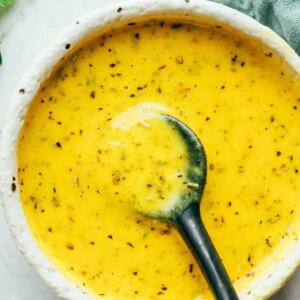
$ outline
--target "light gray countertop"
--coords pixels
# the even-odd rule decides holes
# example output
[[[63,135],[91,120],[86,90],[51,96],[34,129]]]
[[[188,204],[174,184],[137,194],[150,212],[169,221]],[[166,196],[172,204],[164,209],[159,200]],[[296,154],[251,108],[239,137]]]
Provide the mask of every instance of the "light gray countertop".
[[[2,127],[4,116],[12,95],[16,89],[18,83],[27,69],[35,59],[39,52],[58,34],[62,31],[64,27],[76,20],[75,19],[108,3],[117,2],[114,0],[90,0],[86,1],[72,0],[53,0],[49,1],[37,0],[15,0],[15,4],[11,7],[7,9],[0,9],[0,48],[3,60],[3,64],[0,68],[0,126]],[[18,250],[5,221],[2,208],[0,205],[0,300],[57,300],[57,298],[36,274],[34,270],[29,266]],[[271,299],[273,300],[296,300],[300,299],[300,272],[297,272],[284,288]]]

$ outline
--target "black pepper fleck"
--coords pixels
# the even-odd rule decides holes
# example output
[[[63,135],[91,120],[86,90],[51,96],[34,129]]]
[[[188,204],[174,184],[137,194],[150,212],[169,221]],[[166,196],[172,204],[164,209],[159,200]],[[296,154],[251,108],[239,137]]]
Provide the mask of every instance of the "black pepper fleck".
[[[66,245],[69,250],[74,250],[74,245],[70,243]]]
[[[90,96],[93,100],[95,97],[95,91],[91,91]]]
[[[235,63],[237,59],[237,55],[234,55],[231,59],[232,62]]]
[[[11,191],[14,192],[16,191],[16,184],[13,182],[11,185]]]

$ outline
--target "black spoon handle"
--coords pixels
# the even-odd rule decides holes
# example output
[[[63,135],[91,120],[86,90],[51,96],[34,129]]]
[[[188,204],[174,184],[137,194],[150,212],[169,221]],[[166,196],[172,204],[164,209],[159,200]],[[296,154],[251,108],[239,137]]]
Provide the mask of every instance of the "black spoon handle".
[[[227,273],[218,255],[200,218],[199,205],[198,203],[192,203],[178,219],[178,228],[181,235],[190,249],[204,274],[212,292],[217,300],[238,300],[238,297],[235,291]]]

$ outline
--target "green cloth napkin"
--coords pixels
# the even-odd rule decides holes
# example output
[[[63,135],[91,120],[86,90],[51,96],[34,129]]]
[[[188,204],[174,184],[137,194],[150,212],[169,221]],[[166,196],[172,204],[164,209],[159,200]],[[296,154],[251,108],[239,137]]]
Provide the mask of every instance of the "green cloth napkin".
[[[300,0],[212,0],[212,1],[224,4],[242,12],[252,17],[261,23],[269,27],[284,39],[285,39],[290,46],[300,55]]]

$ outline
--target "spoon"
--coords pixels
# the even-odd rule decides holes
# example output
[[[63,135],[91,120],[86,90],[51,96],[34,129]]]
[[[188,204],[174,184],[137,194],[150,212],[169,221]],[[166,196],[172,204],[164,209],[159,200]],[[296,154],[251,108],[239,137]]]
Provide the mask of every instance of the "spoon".
[[[177,131],[184,141],[187,147],[188,162],[187,175],[187,182],[186,187],[168,209],[163,209],[153,212],[148,213],[139,212],[147,217],[164,222],[170,223],[176,227],[195,258],[206,279],[215,299],[220,300],[234,300],[239,299],[219,256],[205,228],[200,215],[200,203],[206,181],[207,166],[206,165],[206,155],[202,144],[193,131],[183,123],[174,117],[161,114],[163,115],[156,115],[165,121]]]

